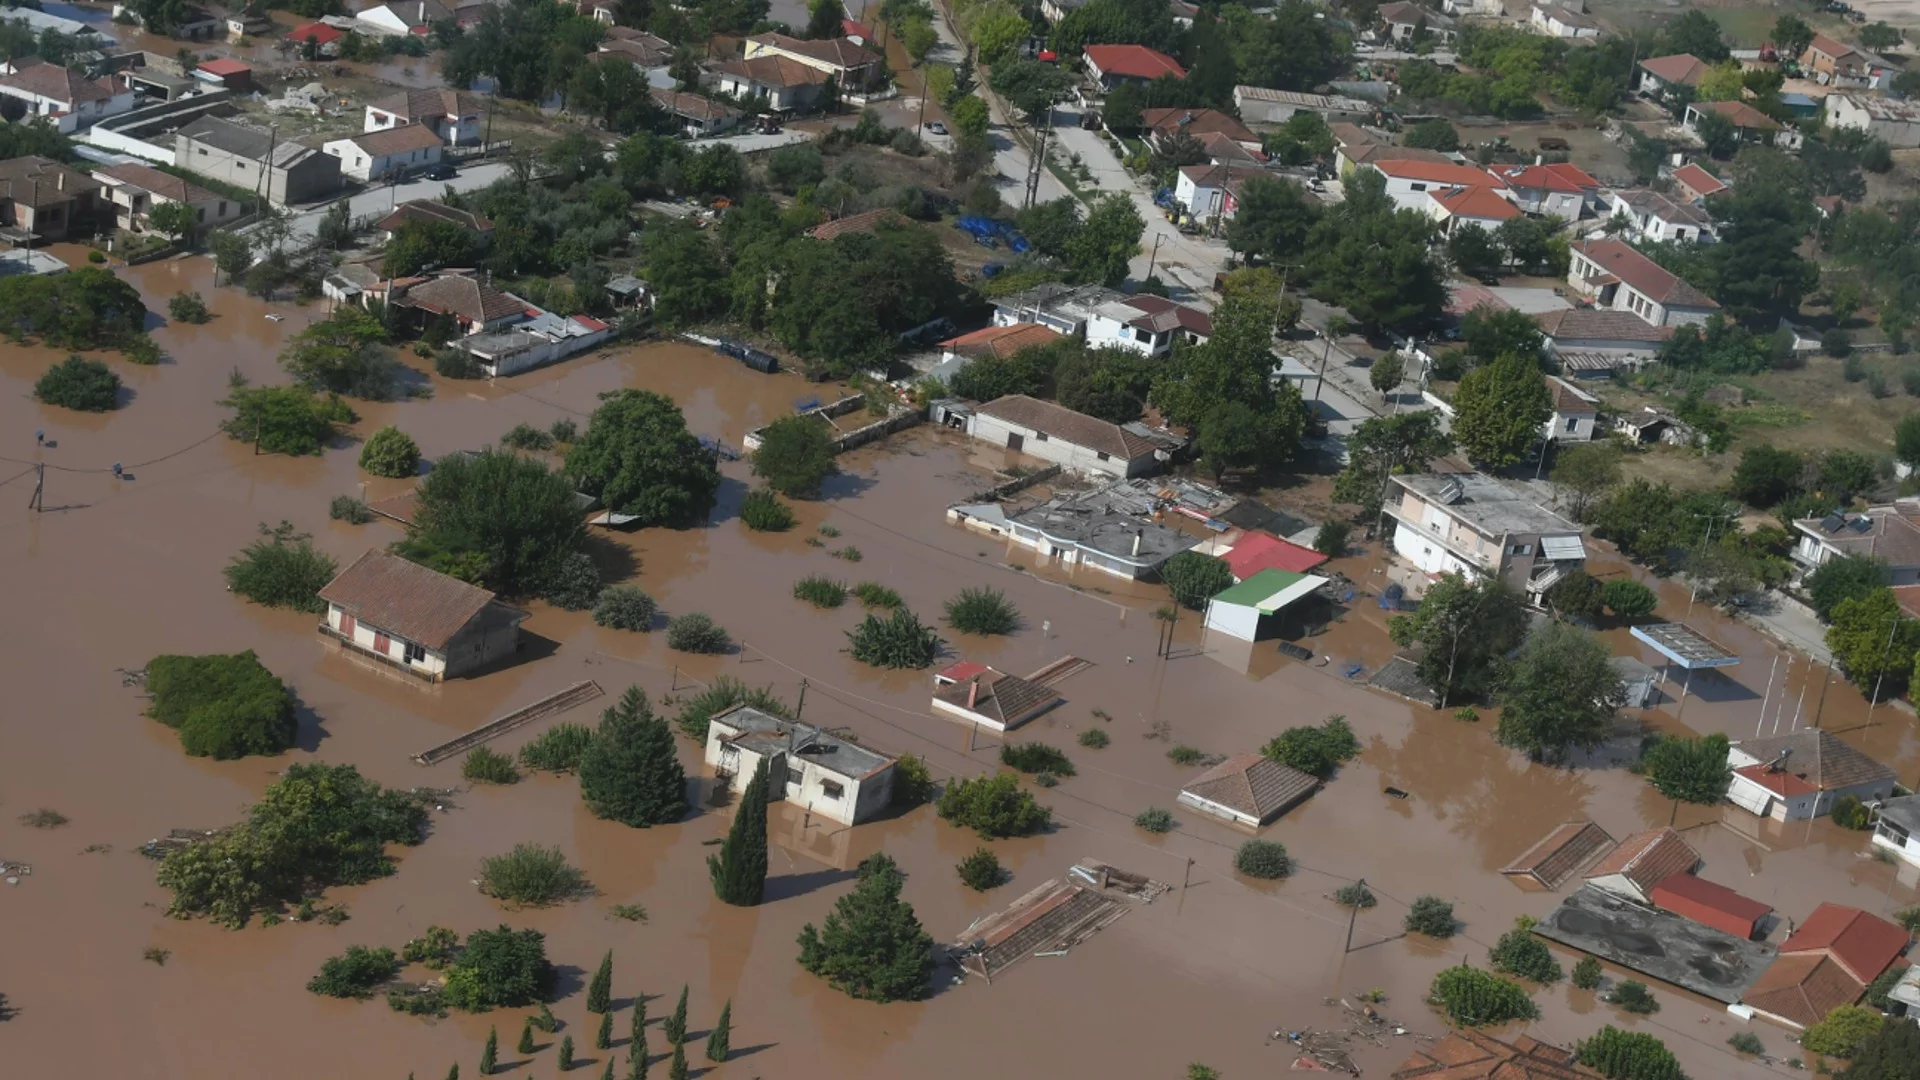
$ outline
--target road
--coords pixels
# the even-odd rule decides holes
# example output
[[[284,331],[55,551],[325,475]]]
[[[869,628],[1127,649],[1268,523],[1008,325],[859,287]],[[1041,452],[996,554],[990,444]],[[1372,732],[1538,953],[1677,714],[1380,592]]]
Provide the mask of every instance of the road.
[[[510,174],[509,166],[503,162],[486,162],[460,169],[455,178],[449,181],[417,180],[397,185],[384,184],[366,189],[349,197],[350,215],[356,225],[379,220],[401,202],[438,197],[448,188],[464,192],[482,188]],[[300,210],[291,219],[292,232],[286,246],[293,251],[313,245],[320,223],[325,215],[339,199]],[[240,231],[249,234],[260,227],[256,224]]]

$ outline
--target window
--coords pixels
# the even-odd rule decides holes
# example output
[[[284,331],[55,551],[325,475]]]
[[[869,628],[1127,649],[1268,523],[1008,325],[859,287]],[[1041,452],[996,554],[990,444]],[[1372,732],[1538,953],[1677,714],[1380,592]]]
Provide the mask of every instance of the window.
[[[206,219],[205,208],[200,206],[197,211],[197,220],[202,223],[204,223]]]
[[[226,214],[226,202],[222,200],[218,202],[216,217],[224,217]]]
[[[1110,460],[1110,454],[1103,452],[1097,452],[1097,459],[1100,461],[1105,462]]]
[[[207,156],[209,152],[204,148],[196,148],[197,154],[201,156]]]
[[[404,642],[403,658],[406,663],[423,663],[426,657],[426,651],[423,645],[412,642]]]
[[[838,800],[844,796],[844,788],[840,782],[823,778],[820,783],[821,792],[826,798]]]
[[[1416,182],[1411,184],[1410,187],[1413,192],[1423,192],[1427,190],[1427,185],[1424,183],[1420,183]]]
[[[1578,432],[1579,422],[1578,417],[1568,417],[1566,423],[1566,430],[1569,432]]]
[[[1530,544],[1515,544],[1510,546],[1508,554],[1515,556],[1530,556],[1533,552],[1533,546]]]
[[[1048,441],[1049,437],[1047,433],[1043,432],[1036,432],[1036,441],[1043,442]]]

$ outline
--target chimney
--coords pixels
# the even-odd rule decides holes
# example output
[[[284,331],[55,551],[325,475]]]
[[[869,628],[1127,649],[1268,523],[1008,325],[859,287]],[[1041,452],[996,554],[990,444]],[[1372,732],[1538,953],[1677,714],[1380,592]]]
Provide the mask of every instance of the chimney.
[[[979,686],[979,680],[977,676],[970,681],[966,707],[971,711],[976,704]]]
[[[56,172],[56,190],[64,192],[64,184],[65,170],[63,169]]]
[[[1136,529],[1131,548],[1131,555],[1137,557],[1139,554],[1141,543],[1143,530]]]

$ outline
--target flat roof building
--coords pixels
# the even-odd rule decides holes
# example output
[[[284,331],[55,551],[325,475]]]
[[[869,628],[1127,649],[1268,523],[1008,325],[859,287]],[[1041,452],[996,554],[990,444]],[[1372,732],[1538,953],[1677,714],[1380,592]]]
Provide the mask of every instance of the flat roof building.
[[[808,811],[849,827],[869,819],[890,806],[895,759],[868,749],[808,724],[779,717],[742,704],[710,718],[704,761],[731,791],[742,791],[764,759],[769,765],[769,798],[792,801]]]

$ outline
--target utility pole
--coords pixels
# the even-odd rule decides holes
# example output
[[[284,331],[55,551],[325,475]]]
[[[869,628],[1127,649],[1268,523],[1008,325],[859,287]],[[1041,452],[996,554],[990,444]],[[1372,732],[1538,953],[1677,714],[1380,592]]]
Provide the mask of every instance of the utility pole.
[[[1318,402],[1320,398],[1326,369],[1329,361],[1332,340],[1331,327],[1322,330],[1325,343],[1322,360],[1316,381],[1313,401]]]
[[[1350,953],[1353,934],[1357,920],[1358,905],[1356,903],[1350,910],[1349,924],[1347,930],[1346,943],[1342,953]],[[1357,884],[1360,890],[1364,892],[1366,884],[1363,878],[1357,880]]]
[[[44,472],[45,466],[43,462],[36,466],[36,482],[28,504],[28,507],[37,513],[43,511]]]
[[[794,718],[797,722],[801,717],[803,713],[806,694],[808,687],[808,680],[803,677],[800,688],[794,715]]]
[[[1146,279],[1152,279],[1157,261],[1157,255],[1158,249],[1164,237],[1164,234],[1156,233],[1154,243],[1150,257],[1149,265]]]

